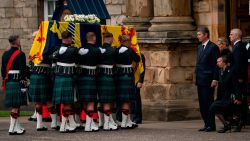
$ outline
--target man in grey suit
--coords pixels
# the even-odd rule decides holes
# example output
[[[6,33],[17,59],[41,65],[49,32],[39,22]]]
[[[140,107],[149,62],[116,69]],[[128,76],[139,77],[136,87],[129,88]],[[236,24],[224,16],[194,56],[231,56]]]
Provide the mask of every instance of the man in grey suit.
[[[215,125],[215,117],[214,115],[209,109],[214,100],[214,90],[217,85],[218,75],[217,59],[219,55],[219,49],[217,45],[209,40],[210,33],[209,32],[208,28],[204,27],[198,29],[197,34],[198,41],[202,43],[198,45],[197,60],[195,74],[196,72],[196,82],[198,93],[199,102],[200,110],[201,115],[204,122],[204,127],[200,129],[198,130],[208,132],[215,131],[216,126]]]

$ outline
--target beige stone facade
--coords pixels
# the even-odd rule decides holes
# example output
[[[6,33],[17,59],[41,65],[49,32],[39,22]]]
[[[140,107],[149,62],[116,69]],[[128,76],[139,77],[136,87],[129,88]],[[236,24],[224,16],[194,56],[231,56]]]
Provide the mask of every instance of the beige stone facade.
[[[219,36],[225,36],[230,28],[228,24],[230,15],[228,9],[229,5],[232,0],[142,0],[104,0],[107,8],[111,16],[111,20],[107,20],[107,24],[116,25],[126,24],[135,26],[138,32],[138,39],[140,44],[141,50],[144,54],[146,58],[146,69],[145,82],[141,92],[143,104],[143,118],[153,120],[165,120],[163,121],[176,120],[200,118],[199,112],[196,88],[194,84],[195,80],[194,72],[196,60],[196,48],[198,43],[196,39],[196,28],[200,26],[206,26],[210,28],[212,42],[216,40]],[[27,54],[31,45],[30,36],[33,31],[37,30],[39,22],[43,19],[43,0],[1,0],[0,9],[0,55],[2,55],[3,51],[9,47],[7,37],[12,34],[17,34],[21,35],[21,39],[23,49]],[[241,0],[245,2],[249,0]]]

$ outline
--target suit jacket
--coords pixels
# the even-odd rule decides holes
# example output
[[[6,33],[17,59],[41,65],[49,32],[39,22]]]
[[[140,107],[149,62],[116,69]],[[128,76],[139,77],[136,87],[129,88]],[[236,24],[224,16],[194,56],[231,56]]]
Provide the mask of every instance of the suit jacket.
[[[247,55],[246,44],[241,41],[240,41],[236,43],[233,48],[232,54],[232,58],[230,64],[231,62],[231,69],[233,72],[234,76],[234,80],[237,81],[239,80],[237,79],[242,79],[246,81],[247,81],[247,68],[248,64],[247,60],[248,62]]]
[[[217,59],[219,55],[219,49],[217,45],[210,41],[209,41],[206,46],[204,50],[203,49],[202,44],[198,45],[197,60],[195,74],[196,72],[196,85],[201,86],[207,86],[211,85],[212,80],[218,80],[218,76],[219,76],[218,72],[219,70],[217,66]]]

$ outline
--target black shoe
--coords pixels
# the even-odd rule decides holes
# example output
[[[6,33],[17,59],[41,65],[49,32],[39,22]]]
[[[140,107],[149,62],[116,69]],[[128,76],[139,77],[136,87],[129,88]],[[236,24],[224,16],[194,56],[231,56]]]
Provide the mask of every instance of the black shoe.
[[[205,132],[211,132],[215,131],[215,128],[207,127],[205,130]]]
[[[14,132],[9,132],[9,135],[22,135],[27,131],[23,130],[24,131],[20,133]]]
[[[37,131],[45,131],[49,130],[45,127],[41,127],[43,128],[37,128]]]
[[[30,118],[27,120],[32,121],[37,121],[37,119],[32,117],[28,117]]]
[[[224,126],[224,127],[217,132],[220,133],[226,133],[228,131],[232,132],[231,131],[231,125],[229,124],[225,125]]]
[[[206,127],[204,127],[198,130],[199,131],[205,131],[206,129]]]

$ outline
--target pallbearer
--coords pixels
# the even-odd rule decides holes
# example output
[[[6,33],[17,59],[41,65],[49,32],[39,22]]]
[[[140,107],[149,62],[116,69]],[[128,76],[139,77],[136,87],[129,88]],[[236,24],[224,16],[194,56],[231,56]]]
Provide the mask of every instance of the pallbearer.
[[[122,119],[121,128],[134,128],[138,126],[130,120],[130,105],[131,101],[135,99],[135,93],[134,76],[132,66],[132,61],[139,62],[140,60],[140,56],[133,51],[130,47],[131,43],[131,38],[127,35],[123,35],[119,37],[119,41],[121,42],[121,47],[117,48],[117,52],[118,54],[116,60],[116,84],[118,97],[120,104],[121,102]]]
[[[10,120],[9,135],[18,135],[23,134],[25,133],[25,129],[20,126],[18,118],[20,115],[19,116],[20,110],[20,106],[28,104],[27,103],[27,98],[25,94],[21,92],[21,87],[20,83],[25,84],[26,80],[26,76],[25,72],[26,66],[26,58],[24,53],[20,50],[19,50],[21,46],[19,36],[15,35],[9,37],[9,42],[11,46],[11,48],[7,51],[5,51],[2,57],[2,62],[1,73],[3,80],[3,87],[6,92],[5,103],[6,107],[12,108],[11,109],[10,115]]]
[[[103,107],[102,111],[104,111],[104,122],[103,129],[106,130],[114,130],[118,129],[116,124],[113,119],[112,114],[112,105],[115,101],[116,97],[115,91],[114,74],[113,69],[115,62],[116,53],[116,49],[111,47],[111,45],[113,41],[113,34],[108,32],[103,34],[104,42],[103,46],[100,48],[102,52],[99,63],[98,68],[97,86],[98,88],[98,99],[99,103],[103,106],[100,107]],[[99,118],[101,117],[100,115]],[[100,118],[99,121],[100,123]]]
[[[51,73],[52,59],[51,57],[54,51],[55,50],[51,48],[50,50],[43,54],[43,59],[41,63],[39,64],[34,64],[31,70],[30,84],[29,89],[30,97],[31,102],[35,102],[36,111],[37,125],[36,127],[37,131],[46,131],[47,127],[43,124],[42,119],[43,121],[43,108],[47,108],[45,105],[48,105],[48,110],[49,110],[52,121],[51,124],[51,128],[54,129],[58,129],[60,124],[59,121],[59,116],[57,116],[55,106],[53,106],[52,102],[53,82],[52,84]]]
[[[86,120],[85,131],[97,131],[99,130],[98,125],[94,122],[93,117],[94,112],[95,108],[95,104],[97,101],[97,96],[96,75],[96,70],[98,62],[99,59],[98,59],[101,53],[100,49],[96,46],[96,36],[94,32],[88,32],[86,35],[87,43],[84,47],[80,48],[78,52],[78,79],[77,84],[79,99],[78,99],[80,103],[84,104],[84,109],[86,113]]]
[[[55,75],[53,93],[53,102],[55,105],[58,104],[64,104],[63,111],[62,119],[60,128],[60,132],[64,133],[67,132],[75,132],[76,128],[76,123],[75,123],[73,115],[74,113],[72,109],[72,105],[74,102],[74,78],[73,76],[75,72],[75,63],[78,49],[72,46],[71,47],[72,41],[72,35],[70,32],[66,31],[62,33],[62,44],[56,52],[54,52],[53,57],[56,62]]]

